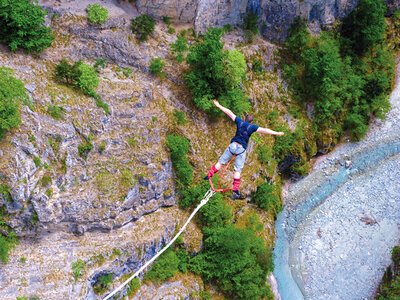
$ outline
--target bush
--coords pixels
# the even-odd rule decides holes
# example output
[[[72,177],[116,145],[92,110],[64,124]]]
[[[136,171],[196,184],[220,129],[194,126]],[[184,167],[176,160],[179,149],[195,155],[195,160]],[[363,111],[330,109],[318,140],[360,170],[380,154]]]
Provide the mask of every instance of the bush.
[[[87,11],[88,13],[88,17],[89,21],[93,23],[102,24],[107,20],[108,16],[108,9],[104,7],[99,4],[89,4]]]
[[[209,28],[202,42],[199,42],[190,47],[190,51],[187,56],[186,62],[191,66],[190,72],[184,76],[187,85],[190,89],[195,105],[204,110],[209,114],[215,116],[224,114],[212,104],[212,99],[217,98],[221,104],[229,108],[238,115],[251,108],[249,103],[239,86],[243,79],[245,72],[245,64],[243,64],[244,59],[242,54],[235,50],[231,51],[223,51],[223,45],[220,41],[222,30],[214,28]]]
[[[123,70],[123,73],[125,77],[129,77],[133,72],[133,70],[127,67],[126,66]]]
[[[78,152],[79,156],[84,157],[82,158],[87,159],[87,157],[90,151],[92,150],[93,146],[89,138],[88,139],[88,140],[78,145]]]
[[[99,66],[100,67],[105,68],[106,66],[107,60],[106,58],[102,58],[100,59],[96,59],[95,62],[94,66],[93,66],[96,71],[98,71]]]
[[[163,16],[163,20],[166,25],[170,25],[171,23],[170,18],[167,16]]]
[[[39,157],[35,156],[33,159],[33,161],[36,167],[39,168],[41,167],[41,161]]]
[[[226,205],[222,198],[221,192],[216,194],[208,201],[206,205],[201,208],[199,212],[199,218],[204,226],[208,227],[213,228],[223,227],[227,225],[232,222],[231,208]]]
[[[0,234],[0,259],[4,264],[8,262],[8,254],[11,249],[14,248],[18,241],[18,239],[15,233],[13,232],[9,232],[7,237],[1,233]],[[2,222],[0,219],[0,225],[2,225],[1,222]]]
[[[19,109],[20,101],[26,101],[28,98],[23,82],[13,77],[13,70],[5,67],[0,67],[0,140],[2,140],[5,132],[10,129],[19,125],[21,121],[20,118]]]
[[[62,106],[59,106],[51,104],[52,105],[49,105],[47,109],[47,113],[51,115],[54,119],[59,120],[63,117],[62,116],[64,110]]]
[[[361,55],[367,50],[374,47],[383,41],[383,36],[386,26],[384,17],[386,10],[386,6],[384,0],[360,0],[355,10],[352,11],[348,16],[344,18],[341,30],[341,33],[343,37],[343,44],[344,44],[351,49],[344,49],[347,51],[354,51],[357,55]]]
[[[138,278],[133,278],[128,284],[127,295],[129,296],[133,296],[140,287],[140,279]]]
[[[94,96],[92,95],[96,93],[94,89],[98,86],[99,82],[99,79],[94,69],[94,68],[87,64],[81,63],[78,69],[80,73],[79,79],[77,83],[77,84],[83,91],[86,95]]]
[[[173,135],[167,135],[167,146],[171,153],[171,157],[172,163],[176,173],[177,177],[178,184],[184,187],[190,186],[193,181],[193,167],[190,165],[186,156],[190,149],[190,143],[188,139],[184,137]]]
[[[40,6],[36,5],[30,0],[2,0],[0,4],[0,26],[1,30],[0,37],[0,42],[7,44],[14,52],[18,47],[25,49],[28,53],[33,51],[40,52],[46,48],[50,47],[54,38],[50,28],[43,25],[45,21],[44,16],[48,14]]]
[[[184,113],[183,111],[179,111],[176,109],[175,109],[173,114],[176,119],[177,126],[178,125],[184,125],[187,123],[187,119],[186,121]]]
[[[179,259],[176,254],[173,250],[169,248],[155,261],[148,272],[144,275],[144,279],[156,282],[161,282],[175,275],[178,270]]]
[[[42,187],[47,187],[47,186],[52,184],[52,178],[48,175],[44,175],[41,180],[41,183]]]
[[[174,34],[175,32],[175,28],[171,26],[169,26],[168,29],[168,33],[170,34]]]
[[[181,192],[181,195],[179,200],[178,203],[181,208],[186,208],[191,206],[194,204],[198,204],[202,200],[205,193],[206,193],[210,186],[208,181],[205,181],[197,185],[189,186],[185,187]]]
[[[173,53],[177,53],[178,54],[184,52],[188,50],[187,41],[187,39],[180,35],[179,35],[174,43],[171,44],[171,48]]]
[[[252,198],[252,202],[256,203],[258,207],[272,212],[272,216],[273,215],[275,219],[277,215],[283,208],[283,204],[280,197],[281,190],[274,185],[266,182],[258,187],[256,193]]]
[[[100,294],[106,291],[112,283],[114,274],[113,273],[109,273],[109,274],[101,276],[99,280],[97,281],[93,287],[94,291],[96,294]]]
[[[86,264],[83,260],[79,259],[77,261],[72,263],[72,272],[73,270],[74,279],[76,280],[82,276],[82,270],[85,268]]]
[[[150,72],[154,74],[158,75],[162,77],[165,77],[165,73],[161,72],[164,66],[165,66],[165,62],[163,62],[161,58],[153,58],[150,64]]]
[[[155,22],[153,18],[147,15],[142,15],[132,19],[131,18],[132,32],[138,37],[139,41],[145,41],[148,39],[148,35],[149,35],[154,31],[155,27]]]
[[[214,282],[219,288],[228,298],[249,299],[259,299],[266,296],[269,290],[266,284],[266,276],[273,268],[272,252],[265,247],[263,239],[254,235],[254,231],[247,229],[239,229],[232,225],[225,227],[221,227],[209,231],[203,239],[203,248],[200,253],[191,260],[190,269],[197,274],[201,274],[204,280]]]

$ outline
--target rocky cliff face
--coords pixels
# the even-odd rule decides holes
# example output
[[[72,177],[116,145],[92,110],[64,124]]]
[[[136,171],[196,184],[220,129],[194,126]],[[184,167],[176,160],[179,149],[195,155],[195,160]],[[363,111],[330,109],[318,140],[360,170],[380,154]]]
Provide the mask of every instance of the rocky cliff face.
[[[274,42],[283,43],[288,35],[288,29],[296,17],[299,16],[307,20],[310,29],[312,33],[317,34],[323,29],[330,28],[336,19],[340,19],[345,16],[357,6],[358,0],[305,0],[301,1],[297,0],[241,0],[237,1],[227,0],[211,1],[207,0],[189,1],[154,1],[138,0],[137,5],[139,12],[149,14],[155,17],[170,16],[173,21],[178,22],[192,23],[197,31],[204,32],[207,27],[221,27],[227,24],[234,26],[239,26],[242,22],[242,18],[247,12],[252,11],[256,13],[259,17],[259,23],[261,26],[261,35],[267,39]],[[393,0],[386,0],[389,14],[400,7],[400,2]]]

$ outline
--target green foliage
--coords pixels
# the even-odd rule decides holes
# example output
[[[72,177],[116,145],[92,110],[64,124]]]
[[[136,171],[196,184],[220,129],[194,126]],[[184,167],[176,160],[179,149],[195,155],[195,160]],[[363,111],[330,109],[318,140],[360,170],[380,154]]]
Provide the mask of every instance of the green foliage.
[[[131,18],[132,31],[138,38],[140,42],[148,40],[148,35],[149,35],[154,31],[155,27],[155,22],[153,18],[147,15],[142,15],[132,19]]]
[[[51,184],[52,184],[52,178],[50,176],[46,175],[44,175],[41,180],[41,183],[42,187],[46,187]]]
[[[254,59],[252,65],[252,70],[257,74],[262,74],[264,71],[264,69],[261,61],[260,60]]]
[[[390,265],[386,270],[383,277],[376,296],[375,299],[380,300],[398,300],[400,296],[400,246],[396,246],[391,250],[393,265],[393,270]]]
[[[178,62],[182,62],[184,60],[184,56],[183,52],[187,51],[188,49],[187,43],[187,39],[180,35],[177,38],[176,42],[171,44],[171,46],[172,52],[177,54],[176,59]]]
[[[51,198],[53,194],[53,189],[47,189],[45,193],[49,199],[50,198]]]
[[[203,248],[201,252],[191,260],[191,264],[190,269],[197,274],[201,274],[205,281],[213,281],[226,296],[230,298],[247,299],[259,299],[267,295],[268,291],[266,284],[266,276],[273,268],[272,252],[265,247],[262,238],[256,236],[252,230],[236,228],[232,225],[225,227],[220,227],[212,230],[208,230],[206,235],[203,240]]]
[[[257,14],[251,11],[243,18],[243,22],[242,27],[245,31],[246,37],[247,35],[248,41],[249,43],[253,42],[254,36],[258,34],[260,29],[258,25],[259,17]]]
[[[10,233],[9,231],[7,236],[0,233],[0,259],[3,263],[7,263],[8,261],[8,252],[18,243],[18,239],[15,233],[11,231]],[[0,221],[0,226],[1,224],[1,219]]]
[[[102,24],[107,20],[108,16],[108,9],[96,3],[97,4],[89,4],[88,9],[87,7],[88,17],[89,21],[93,23]]]
[[[93,97],[99,100],[99,97],[95,91],[99,83],[99,79],[94,68],[89,65],[84,63],[81,61],[77,61],[71,66],[65,58],[55,67],[55,76],[66,83],[79,87],[85,94]]]
[[[199,218],[204,226],[214,228],[224,227],[232,222],[231,208],[226,205],[222,198],[221,192],[216,194],[218,195],[213,196],[206,205],[201,208],[199,212]]]
[[[351,12],[343,21],[341,33],[343,38],[343,43],[346,47],[345,51],[353,51],[358,55],[365,53],[366,50],[374,47],[383,41],[383,35],[386,27],[384,15],[386,11],[386,6],[384,0],[360,0],[356,9]]]
[[[5,67],[0,67],[0,140],[2,140],[5,132],[10,129],[19,125],[21,121],[20,119],[19,108],[20,101],[24,101],[28,98],[23,82],[13,77],[13,70]]]
[[[168,29],[168,33],[170,34],[174,34],[175,32],[175,28],[171,26],[169,26]]]
[[[223,105],[230,108],[233,112],[239,115],[245,111],[250,110],[250,106],[248,100],[239,86],[243,79],[245,72],[245,65],[243,55],[236,50],[223,52],[223,44],[220,40],[222,33],[222,29],[213,28],[209,28],[202,41],[191,46],[186,61],[191,67],[190,72],[184,76],[187,85],[191,91],[195,105],[204,110],[211,115],[222,115],[221,111],[213,105],[212,100],[216,98]]]
[[[59,120],[63,117],[62,116],[64,109],[62,106],[59,106],[51,104],[52,105],[48,105],[47,112],[47,113],[51,115],[54,119]]]
[[[41,161],[39,157],[35,156],[34,158],[33,156],[33,161],[36,167],[40,168],[41,166]]]
[[[190,165],[186,156],[190,149],[190,143],[187,138],[175,135],[167,135],[167,146],[171,153],[171,157],[172,163],[176,173],[177,177],[178,184],[181,186],[186,187],[191,185],[193,181],[193,167]]]
[[[47,11],[44,12],[40,6],[34,4],[34,2],[29,0],[1,0],[0,5],[0,26],[1,30],[0,37],[0,42],[7,44],[14,52],[18,47],[25,49],[28,53],[33,51],[40,52],[46,48],[50,47],[54,38],[50,28],[43,25],[45,21],[44,16],[47,15]]]
[[[163,21],[166,25],[170,25],[171,23],[170,18],[167,16],[163,16]]]
[[[81,63],[78,69],[80,72],[79,81],[78,79],[77,85],[82,89],[85,94],[89,95],[93,95],[93,92],[95,95],[95,90],[93,89],[97,88],[97,87],[99,83],[99,79],[94,69],[94,68],[87,64]]]
[[[209,181],[205,181],[197,185],[188,186],[184,188],[181,192],[181,196],[178,202],[179,206],[182,208],[186,208],[191,206],[194,204],[200,203],[204,195],[207,191],[209,188]]]
[[[99,108],[103,108],[103,109],[106,114],[110,114],[109,109],[109,107],[107,103],[103,102],[101,98],[99,97],[97,97],[95,101],[96,106],[101,107]]]
[[[283,63],[284,75],[293,89],[299,101],[312,102],[314,105],[313,120],[316,130],[317,143],[323,147],[335,143],[344,130],[348,130],[353,140],[357,140],[363,137],[368,129],[368,123],[372,114],[383,119],[390,106],[388,95],[393,85],[394,71],[394,57],[383,43],[384,21],[384,1],[362,0],[354,11],[344,20],[341,31],[343,37],[326,32],[322,32],[320,37],[312,37],[309,32],[304,21],[297,18],[290,30],[291,35],[285,43],[286,49],[283,53]]]
[[[79,156],[83,157],[83,158],[87,159],[87,157],[89,153],[92,149],[93,148],[93,144],[91,142],[91,135],[89,135],[87,140],[78,145],[78,152]]]
[[[16,300],[29,300],[25,297],[16,297]]]
[[[178,270],[179,259],[174,251],[170,247],[155,261],[148,272],[144,275],[144,279],[156,282],[161,282],[175,275]]]
[[[133,72],[133,70],[127,67],[126,66],[123,70],[123,73],[125,77],[129,77]]]
[[[140,287],[140,279],[138,278],[133,278],[128,284],[127,295],[129,296],[133,296]]]
[[[283,208],[283,204],[279,197],[281,192],[279,188],[271,183],[266,182],[257,188],[256,194],[252,198],[252,202],[256,203],[258,207],[272,212],[272,216],[273,215],[275,219],[277,215]]]
[[[112,283],[114,274],[113,273],[109,273],[109,274],[101,276],[98,281],[97,281],[93,287],[95,293],[97,294],[101,294],[107,290],[111,284]]]
[[[224,33],[233,31],[233,28],[231,24],[225,24],[223,27],[223,31]]]
[[[12,202],[12,198],[10,192],[10,188],[9,186],[5,184],[6,185],[1,185],[0,188],[0,195],[4,197],[2,198],[8,202]],[[1,218],[0,221],[1,223]]]
[[[256,150],[257,157],[259,161],[262,165],[267,165],[272,159],[272,151],[271,147],[267,146],[259,145]]]
[[[107,59],[105,58],[99,58],[101,59],[96,59],[95,62],[94,66],[93,66],[96,71],[98,71],[99,66],[100,67],[104,68],[106,67]]]
[[[173,114],[176,119],[177,126],[178,125],[184,125],[188,122],[187,121],[185,118],[184,112],[182,111],[178,111],[180,110],[175,109]]]
[[[161,72],[164,66],[165,66],[165,62],[163,62],[161,58],[153,58],[150,64],[150,72],[156,75],[158,75],[162,77],[165,77],[165,74],[162,72]]]
[[[103,140],[100,145],[98,147],[98,151],[101,153],[105,150],[106,144],[105,140],[104,142]]]

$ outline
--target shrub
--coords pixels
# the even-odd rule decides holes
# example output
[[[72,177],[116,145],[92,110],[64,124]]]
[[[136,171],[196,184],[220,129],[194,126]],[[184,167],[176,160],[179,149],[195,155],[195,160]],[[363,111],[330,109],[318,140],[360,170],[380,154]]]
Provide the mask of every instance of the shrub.
[[[85,94],[93,96],[93,92],[95,95],[95,91],[94,89],[98,86],[99,82],[99,79],[94,69],[94,68],[87,64],[81,63],[78,69],[80,72],[79,81],[78,79],[77,85],[82,89]]]
[[[184,125],[188,122],[187,121],[185,118],[184,113],[183,111],[179,111],[176,109],[175,109],[173,114],[176,119],[177,126],[178,125]]]
[[[133,70],[127,67],[126,66],[123,70],[123,73],[125,77],[129,77],[133,72]]]
[[[35,156],[33,159],[33,161],[36,167],[40,168],[41,166],[41,161],[39,157]]]
[[[187,39],[180,35],[179,37],[178,35],[176,42],[171,44],[172,52],[177,54],[176,59],[178,62],[182,62],[184,58],[184,56],[183,52],[187,51],[188,49],[187,43]]]
[[[107,20],[108,16],[108,9],[96,3],[97,4],[89,4],[87,11],[88,13],[88,17],[89,21],[93,23],[102,24]]]
[[[87,159],[87,157],[90,151],[92,150],[93,146],[90,139],[88,137],[88,140],[78,145],[78,152],[79,156],[84,157],[82,158]]]
[[[147,15],[142,15],[132,19],[131,18],[132,32],[138,37],[139,41],[146,41],[149,35],[154,31],[155,27],[155,22],[153,18]]]
[[[214,282],[225,295],[230,298],[249,299],[259,299],[268,295],[268,288],[266,285],[266,276],[273,268],[272,252],[265,247],[263,239],[255,236],[253,231],[248,229],[239,229],[231,225],[226,227],[220,227],[213,230],[209,230],[203,239],[203,248],[200,253],[191,260],[190,269],[197,274],[201,274],[204,280]]]
[[[168,29],[168,33],[170,34],[174,34],[175,32],[175,28],[171,26],[169,26]]]
[[[0,37],[0,42],[7,44],[14,52],[18,47],[25,49],[28,53],[33,51],[40,52],[46,48],[50,47],[54,38],[50,28],[43,25],[45,21],[43,16],[47,15],[47,11],[44,12],[42,8],[29,0],[2,0],[0,4],[0,26],[1,30]]]
[[[62,106],[59,106],[51,104],[52,105],[49,105],[47,109],[47,113],[51,115],[54,119],[59,120],[62,118],[62,114],[64,110]]]
[[[133,296],[140,287],[140,279],[138,278],[133,278],[128,284],[127,295],[129,296]]]
[[[199,42],[190,47],[190,51],[187,56],[186,61],[191,67],[190,73],[184,76],[187,85],[190,89],[195,105],[204,110],[211,115],[222,115],[222,112],[214,106],[211,100],[217,97],[221,104],[231,109],[238,115],[245,111],[250,109],[249,103],[239,85],[242,81],[245,70],[245,66],[242,59],[243,55],[236,51],[223,51],[223,44],[220,40],[222,33],[222,29],[209,28],[202,42]]]
[[[255,13],[251,11],[244,17],[243,22],[242,28],[245,30],[245,33],[248,39],[248,42],[252,42],[255,35],[259,33],[259,29],[258,24],[259,16]]]
[[[165,66],[165,62],[163,62],[161,58],[153,58],[150,64],[150,72],[156,75],[158,75],[162,77],[165,77],[165,73],[161,72],[164,66]]]
[[[170,18],[167,16],[163,16],[163,22],[168,25],[172,24],[171,23]]]
[[[280,199],[280,189],[274,185],[266,182],[257,188],[256,194],[252,198],[252,202],[256,203],[258,207],[272,212],[272,216],[273,215],[275,219],[277,215],[283,209],[283,205]]]
[[[5,132],[10,129],[19,125],[21,121],[20,119],[19,108],[20,101],[24,101],[28,98],[23,82],[13,77],[13,70],[5,67],[0,67],[0,140],[2,140]]]
[[[353,51],[358,55],[365,53],[367,49],[372,48],[383,41],[383,36],[386,27],[384,15],[386,11],[386,8],[384,0],[360,0],[355,10],[352,11],[348,16],[344,18],[341,30],[341,33],[343,37],[343,44],[350,48],[345,50],[349,51]]]
[[[96,70],[97,72],[99,67],[105,68],[106,66],[107,60],[106,58],[102,58],[100,59],[96,59],[95,62],[94,66],[93,66]]]
[[[178,184],[182,186],[190,186],[193,181],[193,167],[190,165],[186,156],[190,149],[190,143],[187,138],[175,135],[167,135],[167,146],[171,153],[171,160],[177,176]]]
[[[113,280],[113,273],[109,273],[100,277],[93,287],[94,291],[96,294],[100,294],[106,291],[109,287]]]
[[[209,188],[209,182],[205,181],[201,183],[200,184],[186,187],[182,190],[180,198],[178,203],[181,208],[186,208],[198,203],[202,200],[204,195],[207,191]]]
[[[231,208],[226,205],[222,198],[222,195],[219,193],[211,198],[205,206],[202,207],[199,212],[199,218],[204,226],[214,228],[223,227],[227,225],[232,222]]]
[[[76,280],[80,277],[82,276],[82,270],[85,268],[86,264],[82,259],[78,259],[77,261],[72,263],[72,272],[74,275],[74,279]]]
[[[47,189],[45,193],[49,199],[50,198],[51,198],[53,194],[53,189]]]
[[[11,249],[18,243],[18,239],[15,233],[13,232],[9,232],[7,236],[6,236],[1,233],[0,234],[0,259],[3,263],[7,263],[8,261],[8,254]],[[2,222],[0,219],[0,225],[2,225],[1,222]]]
[[[144,279],[156,282],[161,282],[175,275],[178,270],[179,259],[174,251],[170,247],[155,261],[148,272],[144,275]]]
[[[52,180],[50,176],[46,175],[44,175],[41,180],[41,183],[42,187],[47,187],[48,185],[52,184]]]

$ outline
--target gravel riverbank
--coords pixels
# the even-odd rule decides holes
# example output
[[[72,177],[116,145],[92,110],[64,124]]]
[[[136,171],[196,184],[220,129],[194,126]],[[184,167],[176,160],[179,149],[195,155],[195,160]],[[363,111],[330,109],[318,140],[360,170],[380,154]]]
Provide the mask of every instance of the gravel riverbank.
[[[390,249],[399,242],[400,234],[400,86],[398,81],[391,97],[392,108],[385,121],[376,120],[372,125],[367,137],[358,143],[345,143],[339,146],[331,153],[323,157],[318,158],[310,175],[295,184],[291,185],[285,198],[285,208],[276,223],[278,237],[275,251],[276,275],[282,299],[372,299],[386,267],[390,262]],[[399,75],[400,64],[397,64],[397,70]]]

